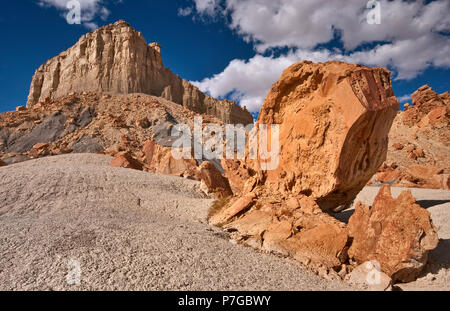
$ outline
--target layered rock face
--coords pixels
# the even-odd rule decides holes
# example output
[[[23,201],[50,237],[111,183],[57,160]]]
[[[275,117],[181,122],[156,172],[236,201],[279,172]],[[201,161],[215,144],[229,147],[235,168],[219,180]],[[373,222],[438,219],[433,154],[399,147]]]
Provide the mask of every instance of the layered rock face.
[[[225,123],[236,123],[249,124],[253,122],[253,118],[245,108],[241,108],[234,102],[225,100],[220,101],[200,92],[198,88],[174,74],[169,69],[164,67],[161,55],[161,46],[157,43],[147,44],[142,34],[133,29],[125,21],[120,21],[114,24],[102,27],[85,35],[72,47],[44,63],[36,72],[32,79],[27,107],[37,104],[40,99],[48,98],[55,99],[73,92],[91,91],[96,92],[106,92],[116,94],[142,93],[165,98],[198,113],[209,114],[217,117]]]
[[[391,87],[389,70],[381,68],[372,68],[336,62],[321,63],[317,64],[305,61],[291,66],[284,71],[279,81],[273,85],[261,109],[258,124],[279,124],[280,142],[279,165],[276,170],[265,171],[259,166],[260,161],[247,161],[247,166],[262,176],[260,182],[272,190],[295,195],[303,194],[311,197],[325,210],[332,209],[352,201],[385,160],[388,144],[388,134],[399,106]]]

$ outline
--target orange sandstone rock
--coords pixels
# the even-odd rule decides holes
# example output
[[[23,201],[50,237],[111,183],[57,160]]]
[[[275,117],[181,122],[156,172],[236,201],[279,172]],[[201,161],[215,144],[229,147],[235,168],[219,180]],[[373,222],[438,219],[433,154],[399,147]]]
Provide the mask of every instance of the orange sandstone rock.
[[[371,260],[377,260],[383,271],[395,281],[408,282],[413,280],[419,275],[427,260],[427,253],[436,247],[439,241],[436,229],[431,221],[429,212],[418,205],[410,191],[403,191],[397,199],[392,198],[389,186],[385,185],[381,189],[375,200],[371,209],[358,202],[355,212],[350,219],[348,225],[349,235],[353,240],[348,255],[359,264]]]

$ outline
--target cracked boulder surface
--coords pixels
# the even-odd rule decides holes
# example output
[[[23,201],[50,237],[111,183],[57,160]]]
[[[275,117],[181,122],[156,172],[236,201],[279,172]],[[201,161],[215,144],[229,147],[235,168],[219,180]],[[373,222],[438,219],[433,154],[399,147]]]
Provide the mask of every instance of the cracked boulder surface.
[[[274,170],[266,170],[263,160],[253,160],[248,157],[242,164],[257,180],[257,185],[265,188],[269,192],[278,192],[286,196],[292,195],[297,196],[305,195],[314,199],[323,210],[330,210],[352,202],[385,160],[388,146],[388,134],[399,107],[399,103],[392,91],[389,70],[382,68],[372,68],[338,62],[316,63],[305,61],[291,66],[284,71],[279,80],[272,87],[263,104],[257,123],[259,125],[279,125],[279,165]]]

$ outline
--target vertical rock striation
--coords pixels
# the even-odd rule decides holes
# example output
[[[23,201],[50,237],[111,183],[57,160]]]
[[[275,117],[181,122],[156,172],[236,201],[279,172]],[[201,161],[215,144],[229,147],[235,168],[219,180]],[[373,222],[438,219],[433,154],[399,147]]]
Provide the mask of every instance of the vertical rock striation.
[[[237,123],[248,124],[253,122],[253,118],[245,108],[240,108],[235,102],[224,100],[220,101],[202,92],[195,86],[172,73],[170,69],[164,67],[161,55],[161,46],[157,43],[147,44],[141,33],[131,28],[129,24],[123,21],[119,21],[114,24],[102,27],[81,37],[79,41],[72,47],[46,62],[38,68],[32,80],[29,95],[27,102],[27,108],[35,105],[39,100],[47,97],[55,99],[73,92],[105,92],[117,94],[142,93],[162,97],[181,105],[195,112],[209,114],[217,117],[226,123]]]

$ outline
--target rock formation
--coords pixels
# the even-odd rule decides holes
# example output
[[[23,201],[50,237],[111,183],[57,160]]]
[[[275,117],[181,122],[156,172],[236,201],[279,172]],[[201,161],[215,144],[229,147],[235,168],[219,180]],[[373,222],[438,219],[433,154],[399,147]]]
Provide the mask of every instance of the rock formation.
[[[162,97],[181,105],[197,113],[214,115],[225,123],[239,123],[246,124],[253,123],[253,118],[245,108],[241,108],[234,102],[224,100],[220,101],[201,92],[195,86],[172,73],[170,69],[164,67],[161,55],[161,46],[157,43],[147,44],[142,34],[133,29],[125,21],[119,21],[114,24],[102,27],[81,37],[79,41],[72,47],[44,63],[35,73],[32,80],[27,105],[28,109],[45,98],[55,99],[73,92],[89,91],[94,92],[105,92],[116,94],[142,93]]]
[[[117,154],[112,161],[111,160],[110,166],[115,167],[127,168],[129,169],[142,170],[143,168],[142,164],[140,163],[129,154],[126,152],[122,152],[118,154]]]
[[[220,209],[214,209],[209,222],[231,233],[232,238],[248,246],[293,258],[307,265],[325,277],[342,278],[356,269],[348,278],[354,282],[362,284],[361,274],[365,268],[359,265],[375,260],[381,263],[380,272],[382,279],[376,288],[387,289],[392,281],[407,281],[415,278],[427,260],[427,252],[436,247],[438,238],[427,211],[419,206],[409,192],[405,192],[397,199],[391,198],[388,186],[383,187],[373,205],[372,211],[357,202],[357,209],[348,226],[330,215],[330,210],[342,205],[348,206],[385,159],[388,146],[388,133],[398,108],[398,102],[394,96],[390,85],[389,72],[382,68],[371,68],[334,62],[319,64],[304,62],[292,66],[285,70],[281,78],[272,88],[264,103],[257,124],[280,124],[280,167],[274,171],[264,170],[260,161],[247,158],[243,161],[222,160],[222,165],[233,189],[238,189],[239,193]]]
[[[247,160],[246,165],[258,175],[259,181],[265,188],[287,194],[299,195],[303,194],[312,197],[326,211],[353,201],[357,194],[365,185],[385,160],[388,146],[388,133],[399,106],[391,88],[389,71],[382,68],[372,68],[336,62],[314,64],[307,61],[290,66],[284,71],[279,81],[273,85],[263,105],[257,124],[278,124],[280,128],[280,142],[279,165],[276,170],[266,171],[261,168],[259,161]]]
[[[389,182],[395,186],[443,189],[449,189],[448,183],[450,179],[450,127],[450,96],[448,92],[438,95],[429,85],[424,85],[412,94],[412,106],[406,103],[404,111],[399,111],[394,121],[389,137],[390,142],[386,162],[380,167],[379,171],[370,182],[374,184]],[[416,174],[418,166],[424,174]]]
[[[381,270],[391,277],[393,281],[410,282],[418,276],[427,261],[428,252],[436,247],[439,241],[436,229],[431,222],[430,213],[418,205],[409,190],[402,192],[396,200],[392,198],[389,186],[383,185],[371,208],[358,203],[355,212],[350,219],[348,226],[349,235],[353,240],[348,252],[350,258],[360,263],[370,260],[376,260],[381,266]]]

